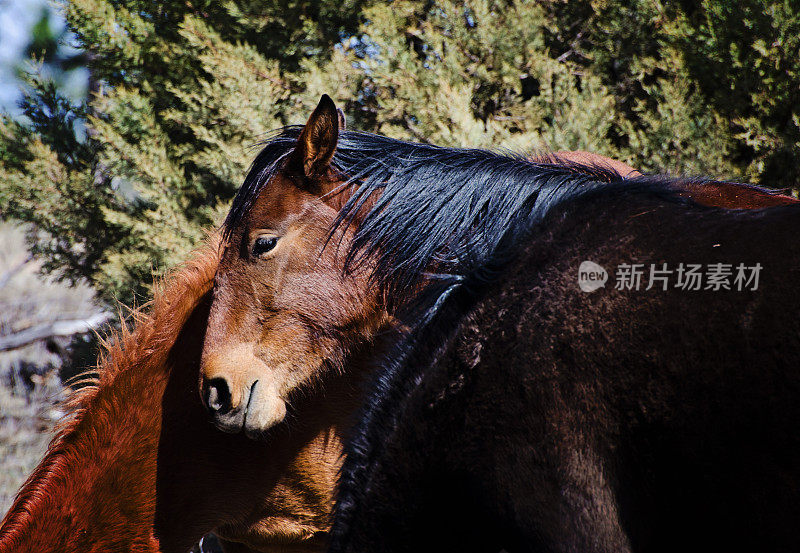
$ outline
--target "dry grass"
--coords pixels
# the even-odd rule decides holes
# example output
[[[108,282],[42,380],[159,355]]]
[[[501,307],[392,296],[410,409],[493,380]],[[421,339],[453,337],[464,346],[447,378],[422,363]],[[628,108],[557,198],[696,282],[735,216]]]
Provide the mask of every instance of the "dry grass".
[[[51,429],[61,415],[53,399],[57,396],[60,385],[56,376],[55,382],[50,385],[39,386],[33,391],[27,394],[15,393],[12,388],[4,383],[0,387],[0,449],[0,512],[4,513],[9,508],[17,490],[34,468],[43,455],[51,437]]]

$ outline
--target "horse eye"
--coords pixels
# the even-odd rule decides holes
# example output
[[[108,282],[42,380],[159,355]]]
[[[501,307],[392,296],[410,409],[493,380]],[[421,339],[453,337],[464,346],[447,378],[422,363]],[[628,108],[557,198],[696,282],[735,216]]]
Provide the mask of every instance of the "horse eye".
[[[275,248],[278,241],[278,237],[258,237],[253,244],[252,253],[253,256],[259,256]]]

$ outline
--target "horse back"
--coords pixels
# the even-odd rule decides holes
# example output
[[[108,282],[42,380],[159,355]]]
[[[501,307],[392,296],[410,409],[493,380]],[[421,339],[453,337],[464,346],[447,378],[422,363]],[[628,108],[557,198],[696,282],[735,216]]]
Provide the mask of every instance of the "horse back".
[[[427,330],[393,378],[384,376],[371,402],[391,397],[391,408],[374,410],[369,433],[362,433],[355,454],[346,464],[338,513],[348,513],[334,528],[334,551],[359,549],[357,544],[385,543],[384,550],[432,549],[429,535],[439,536],[438,545],[458,543],[462,550],[481,550],[488,540],[505,549],[553,551],[792,550],[799,538],[800,519],[794,506],[800,499],[800,441],[794,428],[800,417],[800,293],[799,209],[783,207],[748,212],[708,209],[641,195],[601,194],[566,204],[549,215],[517,247],[499,278],[474,285]],[[628,264],[677,270],[680,265],[761,267],[758,287],[685,290],[668,283],[666,290],[643,279],[638,290],[615,286],[618,269]],[[587,293],[578,286],[579,268],[587,260],[608,272],[606,285]]]

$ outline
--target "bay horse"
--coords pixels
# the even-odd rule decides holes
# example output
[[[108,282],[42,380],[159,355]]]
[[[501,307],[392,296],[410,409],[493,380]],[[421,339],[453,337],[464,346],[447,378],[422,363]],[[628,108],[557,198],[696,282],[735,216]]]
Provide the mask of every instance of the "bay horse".
[[[185,553],[206,533],[213,530],[222,538],[226,553],[261,551],[319,552],[325,547],[336,478],[341,463],[342,433],[347,416],[356,407],[360,391],[351,377],[327,384],[325,397],[310,398],[298,405],[298,418],[262,442],[218,432],[208,421],[198,397],[197,383],[200,357],[212,285],[219,258],[219,237],[168,278],[156,293],[150,309],[134,313],[135,331],[124,329],[110,341],[96,371],[99,378],[73,393],[70,412],[42,461],[22,487],[0,527],[0,553]]]
[[[304,127],[288,127],[266,144],[233,204],[224,226],[225,245],[216,278],[201,362],[201,395],[214,422],[222,431],[267,439],[306,393],[347,371],[349,355],[396,327],[407,332],[374,381],[347,452],[333,532],[332,551],[480,550],[623,551],[790,549],[799,541],[800,447],[795,421],[800,420],[798,243],[800,208],[793,199],[730,183],[645,176],[627,179],[605,168],[534,162],[517,156],[404,142],[376,135],[340,131],[334,104],[325,96]],[[588,294],[576,285],[580,262],[590,260],[605,267],[706,265],[764,267],[756,289],[636,289],[608,286]],[[693,189],[715,190],[724,201],[738,195],[768,197],[777,207],[749,210],[711,208],[691,199]]]

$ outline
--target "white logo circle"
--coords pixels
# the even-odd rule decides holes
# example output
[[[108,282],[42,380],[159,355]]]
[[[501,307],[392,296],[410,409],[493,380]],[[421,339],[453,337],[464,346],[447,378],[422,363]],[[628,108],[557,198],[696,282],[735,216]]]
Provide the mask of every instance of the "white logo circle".
[[[591,261],[586,260],[581,263],[578,270],[578,285],[583,292],[589,293],[603,287],[608,280],[608,273],[603,267]]]

